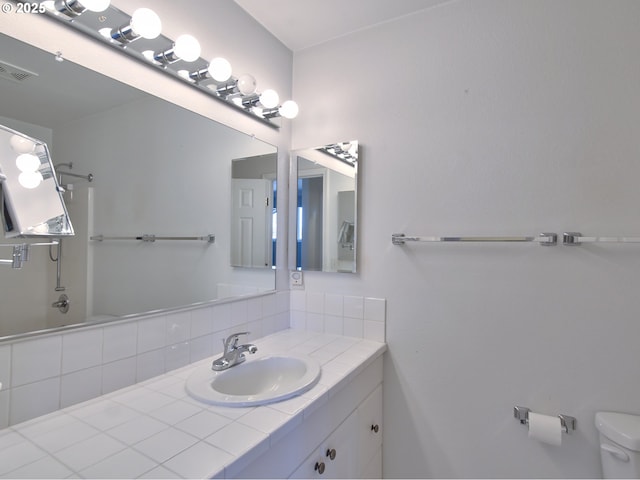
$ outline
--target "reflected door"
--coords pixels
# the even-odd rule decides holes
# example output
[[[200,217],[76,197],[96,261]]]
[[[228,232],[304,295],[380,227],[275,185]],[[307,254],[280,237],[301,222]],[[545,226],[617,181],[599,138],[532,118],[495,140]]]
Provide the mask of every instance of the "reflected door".
[[[272,237],[271,228],[272,182],[266,179],[232,179],[232,212],[231,227],[233,231],[231,249],[231,262],[232,266],[251,267],[263,267],[271,265],[271,248],[270,241]]]

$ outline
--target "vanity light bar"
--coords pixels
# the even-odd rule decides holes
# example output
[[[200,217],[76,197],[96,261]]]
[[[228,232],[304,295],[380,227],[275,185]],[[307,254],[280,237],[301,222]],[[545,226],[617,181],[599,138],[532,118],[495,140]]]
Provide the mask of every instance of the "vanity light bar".
[[[274,128],[280,127],[271,120],[278,117],[293,119],[298,115],[299,107],[293,100],[288,100],[280,104],[278,96],[273,90],[267,89],[260,93],[256,92],[256,80],[250,75],[232,76],[230,63],[220,56],[208,62],[200,57],[200,46],[197,40],[189,35],[183,35],[174,41],[160,34],[160,20],[150,9],[139,9],[130,16],[109,4],[109,0],[56,0],[44,2],[46,15],[127,55],[181,81],[222,102]],[[139,10],[147,11],[145,17],[154,18],[155,27],[152,34],[139,25]],[[100,7],[88,6],[96,2],[101,3]],[[183,68],[185,63],[193,66],[188,69]],[[105,3],[104,10],[98,11]],[[16,3],[27,4],[20,1]]]

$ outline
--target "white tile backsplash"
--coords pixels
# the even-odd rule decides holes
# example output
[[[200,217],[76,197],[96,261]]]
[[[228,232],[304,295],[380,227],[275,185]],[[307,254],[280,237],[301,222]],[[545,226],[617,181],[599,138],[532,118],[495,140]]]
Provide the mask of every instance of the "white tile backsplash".
[[[141,353],[166,347],[167,341],[167,337],[166,320],[162,317],[156,317],[138,321],[137,353]]]
[[[357,296],[344,296],[344,317],[363,319],[364,317],[364,298]]]
[[[384,299],[344,296],[335,293],[309,292],[295,290],[206,306],[191,310],[133,318],[104,325],[94,325],[78,330],[4,343],[0,346],[0,429],[133,384],[219,353],[221,349],[220,339],[239,329],[252,331],[251,338],[261,337],[289,327],[364,338],[368,335],[376,339],[384,338]]]
[[[11,384],[11,345],[4,345],[0,347],[0,393],[3,389],[8,390]]]
[[[89,367],[97,366],[102,364],[103,333],[102,329],[92,329],[90,330],[74,332],[62,335],[62,373],[65,374]]]
[[[11,367],[11,385],[15,387],[52,377],[59,376],[61,372],[62,344],[62,336],[55,336],[53,337],[44,337],[33,340],[15,343],[13,347]]]
[[[105,327],[103,331],[104,336],[103,355],[103,362],[107,363],[133,356],[137,354],[137,322],[130,322],[117,325]]]
[[[10,424],[18,423],[56,410],[60,408],[60,376],[47,379],[16,387],[11,389],[10,406]]]
[[[295,329],[367,339],[381,342],[385,342],[386,306],[386,300],[382,298],[355,296],[351,295],[347,296],[333,293],[312,292],[301,290],[292,290],[290,294],[290,326]]]
[[[61,392],[60,403],[62,408],[99,396],[102,392],[102,370],[101,366],[92,367],[62,375],[61,380]]]

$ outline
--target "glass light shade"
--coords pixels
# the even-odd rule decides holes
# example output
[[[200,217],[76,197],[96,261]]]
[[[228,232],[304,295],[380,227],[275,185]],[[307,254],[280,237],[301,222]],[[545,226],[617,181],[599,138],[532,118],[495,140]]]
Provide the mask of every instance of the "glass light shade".
[[[9,141],[12,148],[15,152],[20,154],[29,153],[33,152],[35,145],[32,141],[19,135],[12,135]]]
[[[243,95],[248,95],[253,94],[256,90],[257,85],[256,81],[254,77],[248,74],[244,74],[239,77],[237,81],[236,86],[239,92]]]
[[[158,37],[161,33],[162,25],[160,18],[155,12],[147,8],[139,8],[133,13],[130,24],[131,28],[135,34],[147,39],[153,39]]]
[[[181,59],[188,62],[192,62],[198,59],[201,53],[201,46],[197,39],[190,35],[186,34],[178,37],[175,42],[174,49],[175,55]]]
[[[36,188],[43,180],[42,174],[39,172],[22,172],[18,178],[19,183],[25,188],[30,189]]]
[[[274,90],[270,89],[265,89],[260,96],[260,102],[265,108],[269,109],[276,108],[279,102],[279,97],[278,93]]]
[[[111,0],[81,0],[82,5],[88,10],[94,12],[101,12],[106,10],[109,6]]]
[[[40,167],[41,163],[39,158],[35,155],[28,153],[24,153],[19,155],[16,159],[16,165],[21,172],[33,172],[37,171]]]
[[[279,112],[281,116],[288,119],[292,119],[296,117],[299,112],[299,108],[296,102],[292,100],[286,100],[279,109]]]
[[[220,82],[224,82],[228,80],[231,76],[232,72],[232,68],[230,62],[223,57],[218,57],[211,60],[208,67],[208,71],[211,76],[215,81]]]

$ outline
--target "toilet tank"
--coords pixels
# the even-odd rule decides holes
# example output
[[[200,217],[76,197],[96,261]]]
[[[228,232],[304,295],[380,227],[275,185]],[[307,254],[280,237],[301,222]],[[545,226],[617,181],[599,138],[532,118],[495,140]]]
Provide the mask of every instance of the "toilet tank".
[[[600,449],[604,478],[640,478],[640,416],[613,412],[597,412],[595,418],[595,424],[600,433]]]

